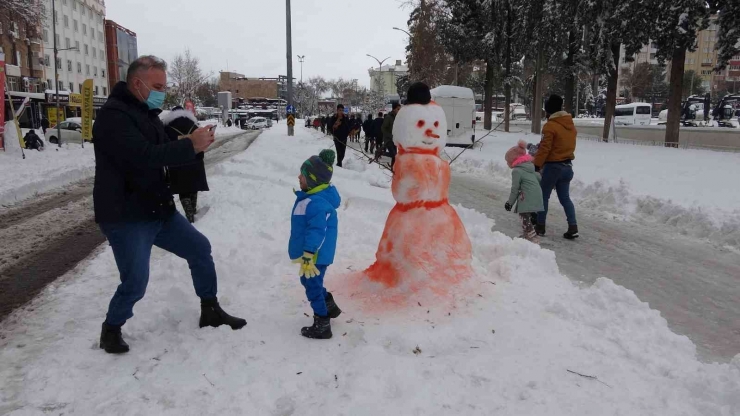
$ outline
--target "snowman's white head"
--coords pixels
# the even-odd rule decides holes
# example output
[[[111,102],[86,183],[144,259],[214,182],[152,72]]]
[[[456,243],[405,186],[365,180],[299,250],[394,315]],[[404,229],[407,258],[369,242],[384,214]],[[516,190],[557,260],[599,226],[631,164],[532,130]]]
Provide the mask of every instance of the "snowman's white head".
[[[445,113],[441,106],[432,101],[428,104],[412,104],[404,106],[397,114],[393,128],[393,135],[394,143],[408,153],[421,152],[426,153],[432,151],[437,153],[446,146],[447,128]]]

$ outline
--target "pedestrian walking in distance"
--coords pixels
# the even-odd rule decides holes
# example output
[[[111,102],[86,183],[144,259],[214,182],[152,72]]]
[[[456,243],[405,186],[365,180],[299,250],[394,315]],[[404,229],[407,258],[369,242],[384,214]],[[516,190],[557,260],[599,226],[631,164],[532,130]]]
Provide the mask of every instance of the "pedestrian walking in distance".
[[[295,191],[296,197],[291,217],[291,231],[288,250],[290,257],[294,263],[300,264],[299,276],[314,314],[314,322],[312,326],[302,328],[301,333],[304,337],[316,339],[328,339],[332,337],[330,319],[336,318],[342,313],[331,293],[325,290],[324,281],[328,266],[333,263],[337,241],[338,229],[337,209],[340,205],[341,199],[337,189],[331,183],[335,153],[329,149],[325,149],[316,156],[312,156],[301,165],[299,179],[300,191]]]
[[[168,166],[167,170],[171,193],[179,195],[179,199],[186,217],[190,223],[194,223],[197,209],[198,192],[209,191],[204,163],[204,152],[199,152],[193,162],[180,165]],[[170,141],[174,141],[186,139],[198,128],[197,120],[193,113],[177,106],[162,119],[165,129]]]
[[[539,238],[536,233],[532,219],[532,213],[543,211],[543,197],[540,185],[541,177],[535,170],[532,156],[528,154],[526,147],[527,143],[521,139],[517,145],[511,148],[506,152],[505,157],[507,164],[512,171],[512,182],[510,195],[505,205],[505,209],[519,214],[523,232],[520,237],[539,245]]]
[[[386,115],[381,128],[382,132],[383,147],[391,159],[391,170],[392,172],[396,160],[397,148],[393,141],[393,126],[397,115],[401,108],[401,103],[395,102],[392,106],[392,111]]]
[[[337,162],[337,166],[341,167],[344,159],[347,145],[347,140],[349,136],[351,128],[349,120],[344,113],[344,105],[339,104],[335,115],[329,120],[329,124],[333,138],[336,150]]]
[[[369,145],[374,139],[372,129],[373,123],[373,119],[372,114],[369,114],[366,119],[362,124],[362,128],[365,134],[365,145],[364,149],[365,153],[368,153]],[[372,152],[372,150],[369,151]]]
[[[220,306],[217,299],[217,277],[209,240],[191,225],[175,208],[172,192],[167,181],[167,167],[194,163],[197,154],[205,151],[215,140],[211,126],[194,129],[186,139],[170,141],[158,116],[165,97],[167,67],[165,61],[153,56],[142,56],[130,64],[125,80],[115,85],[107,101],[100,111],[94,125],[96,170],[93,194],[95,219],[111,246],[120,275],[120,284],[110,302],[100,337],[100,347],[109,353],[124,353],[129,351],[129,345],[122,339],[121,328],[133,315],[133,306],[144,297],[149,278],[149,265],[152,246],[157,246],[187,261],[195,290],[201,304],[200,327],[228,325],[234,330],[246,326],[246,321],[229,315]],[[184,305],[172,305],[178,309]]]

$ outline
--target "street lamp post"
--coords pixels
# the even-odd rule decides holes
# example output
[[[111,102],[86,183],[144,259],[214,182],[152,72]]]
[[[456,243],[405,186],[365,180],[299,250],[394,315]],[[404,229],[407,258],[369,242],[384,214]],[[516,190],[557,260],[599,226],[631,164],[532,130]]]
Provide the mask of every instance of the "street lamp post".
[[[52,6],[53,38],[54,62],[55,93],[56,109],[56,121],[58,148],[62,146],[61,130],[59,116],[60,109],[59,92],[59,76],[58,71],[59,67],[58,58],[58,52],[70,50],[79,50],[76,48],[69,48],[59,49],[57,44],[56,35],[56,19],[55,0],[52,0]],[[84,146],[84,139],[83,141],[83,148]]]
[[[375,57],[369,54],[367,54],[365,55],[374,59],[378,62],[379,66],[379,71],[380,75],[377,82],[379,87],[380,87],[380,81],[379,81],[382,76],[382,63],[391,58],[389,57],[388,57],[382,60],[382,61]],[[385,92],[381,90],[381,92],[383,92],[384,93]]]
[[[287,63],[287,75],[288,79],[287,92],[288,98],[287,96],[288,106],[293,107],[293,87],[292,56],[291,19],[291,5],[290,0],[286,0],[286,35],[287,49],[286,53]],[[294,136],[294,126],[291,126],[288,122],[288,136]]]
[[[297,55],[298,58],[300,63],[301,71],[300,81],[302,84],[302,66],[305,59],[305,55]]]

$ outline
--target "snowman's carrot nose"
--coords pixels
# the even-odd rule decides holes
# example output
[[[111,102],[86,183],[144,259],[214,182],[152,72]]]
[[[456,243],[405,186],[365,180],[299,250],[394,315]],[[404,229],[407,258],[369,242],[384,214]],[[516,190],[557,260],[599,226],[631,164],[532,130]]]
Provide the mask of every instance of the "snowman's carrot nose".
[[[427,129],[425,132],[425,136],[436,139],[439,139],[440,137],[440,136],[434,133],[433,133],[432,129]]]

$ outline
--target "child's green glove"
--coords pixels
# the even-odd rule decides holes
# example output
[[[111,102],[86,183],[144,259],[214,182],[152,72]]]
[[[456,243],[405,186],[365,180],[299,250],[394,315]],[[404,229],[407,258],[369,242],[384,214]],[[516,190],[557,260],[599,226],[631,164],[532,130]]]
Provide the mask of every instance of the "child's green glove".
[[[299,276],[303,276],[310,279],[319,275],[321,273],[318,269],[315,264],[316,258],[316,254],[308,252],[304,252],[302,257],[297,259],[293,260],[293,263],[300,264]]]

